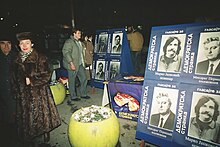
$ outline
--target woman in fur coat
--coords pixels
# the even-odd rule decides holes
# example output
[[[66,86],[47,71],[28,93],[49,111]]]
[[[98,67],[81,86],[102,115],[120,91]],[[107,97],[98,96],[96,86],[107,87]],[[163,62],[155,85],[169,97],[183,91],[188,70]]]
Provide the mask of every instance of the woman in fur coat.
[[[40,135],[44,135],[44,141],[47,142],[49,141],[49,132],[54,129],[61,125],[61,121],[56,106],[53,99],[51,91],[49,86],[49,82],[51,75],[51,73],[47,59],[47,57],[40,53],[35,49],[33,47],[32,38],[30,32],[25,32],[17,34],[17,38],[19,42],[19,46],[21,50],[18,56],[15,61],[15,72],[14,77],[15,93],[17,100],[17,114],[18,132],[20,137],[25,141],[30,141],[36,137]]]

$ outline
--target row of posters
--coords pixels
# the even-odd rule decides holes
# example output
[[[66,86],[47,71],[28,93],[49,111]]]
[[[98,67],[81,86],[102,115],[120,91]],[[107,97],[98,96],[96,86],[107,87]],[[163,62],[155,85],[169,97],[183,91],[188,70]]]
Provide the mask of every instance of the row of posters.
[[[139,114],[137,130],[136,137],[150,142],[162,146],[164,146],[176,144],[184,146],[220,146],[220,118],[219,114],[220,106],[219,108],[220,100],[220,88],[216,86],[198,85],[188,85],[190,84],[171,82],[146,80],[142,90],[142,99],[141,108]],[[202,126],[205,128],[203,128],[198,125],[203,122]],[[149,135],[153,137],[153,139],[149,139]],[[163,123],[160,118],[164,118]],[[162,114],[170,114],[168,115],[160,115]]]
[[[152,28],[150,45],[149,48],[147,64],[146,68],[146,72],[150,80],[151,79],[157,79],[169,81],[182,81],[183,78],[185,83],[186,82],[194,84],[210,84],[219,85],[220,77],[220,66],[218,45],[220,38],[220,30],[219,25],[215,23],[216,24],[191,24],[171,26],[159,27]],[[212,71],[211,68],[211,64],[212,66]],[[217,49],[214,48],[217,47]]]
[[[220,106],[220,82],[220,23],[200,23],[169,26],[155,27],[152,28],[145,74],[145,80],[142,89],[142,93],[141,106],[138,118],[138,122],[136,134],[136,138],[161,146],[189,146],[198,147],[202,146],[209,147],[213,147],[220,146]]]
[[[96,33],[95,40],[95,44],[93,60],[92,78],[92,82],[93,86],[100,88],[104,88],[103,81],[108,81],[115,78],[116,77],[120,74],[123,73],[132,73],[133,71],[133,67],[131,62],[129,44],[128,46],[127,36],[124,28],[120,29],[102,30],[98,30]]]

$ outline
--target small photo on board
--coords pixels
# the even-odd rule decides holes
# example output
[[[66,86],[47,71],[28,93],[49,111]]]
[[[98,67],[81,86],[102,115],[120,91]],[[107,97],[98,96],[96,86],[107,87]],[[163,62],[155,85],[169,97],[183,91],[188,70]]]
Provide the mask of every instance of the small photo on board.
[[[174,126],[174,123],[176,108],[178,96],[178,90],[176,89],[163,88],[159,87],[155,87],[154,89],[152,105],[151,112],[150,121],[150,125],[160,128],[172,131]]]
[[[220,75],[220,32],[211,32],[207,33],[201,33],[200,36],[198,51],[197,61],[196,70],[195,74],[211,75],[215,76],[216,75]]]
[[[118,74],[119,76],[120,70],[120,62],[116,61],[110,61],[110,70],[109,68],[110,74],[110,79],[112,79],[116,77]]]
[[[158,62],[158,66],[157,70],[163,72],[180,72],[181,70],[182,59],[183,55],[186,35],[184,34],[176,34],[172,35],[162,35],[160,51],[160,54]]]
[[[114,54],[120,54],[122,50],[122,43],[123,37],[123,33],[114,33],[112,39],[112,48],[111,53]]]

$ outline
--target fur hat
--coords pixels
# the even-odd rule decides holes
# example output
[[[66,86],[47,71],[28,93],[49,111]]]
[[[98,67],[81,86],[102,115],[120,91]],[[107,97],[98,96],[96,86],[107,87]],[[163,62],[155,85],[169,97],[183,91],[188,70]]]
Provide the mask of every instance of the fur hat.
[[[18,41],[30,39],[32,42],[33,37],[32,39],[32,35],[31,32],[20,32],[22,33],[18,33],[17,32],[16,37]]]

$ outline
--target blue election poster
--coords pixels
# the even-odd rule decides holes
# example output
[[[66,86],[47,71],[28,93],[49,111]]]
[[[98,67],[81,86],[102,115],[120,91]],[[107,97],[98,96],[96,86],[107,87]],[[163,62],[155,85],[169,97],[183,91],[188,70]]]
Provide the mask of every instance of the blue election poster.
[[[186,146],[206,146],[211,147],[220,146],[220,118],[219,113],[220,109],[219,104],[220,106],[220,88],[215,86],[199,85],[180,84],[179,94],[179,98],[177,108],[177,115],[173,135],[173,141]]]
[[[216,24],[205,24],[195,25],[186,29],[186,43],[183,61],[182,72],[182,78],[185,79],[184,82],[196,84],[216,85],[220,85],[220,23],[218,24],[214,23]]]
[[[188,25],[174,25],[176,26],[162,27],[153,27],[151,33],[150,42],[148,52],[147,62],[146,66],[146,70],[145,74],[147,79],[153,79],[169,81],[179,81],[180,77],[181,69],[185,43],[186,35],[186,26]]]
[[[137,138],[146,140],[154,144],[161,145],[167,142],[167,144],[171,143],[173,136],[173,130],[176,117],[176,110],[178,98],[179,91],[178,88],[178,83],[172,82],[174,83],[172,83],[165,81],[161,81],[145,80],[142,89],[142,93],[141,106],[139,114],[137,130],[136,135]]]

